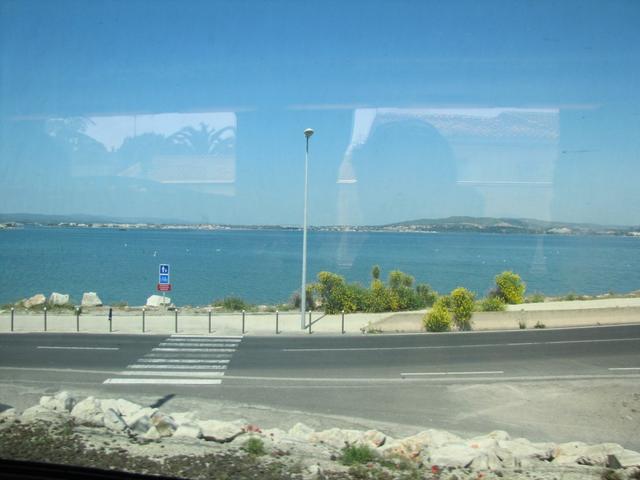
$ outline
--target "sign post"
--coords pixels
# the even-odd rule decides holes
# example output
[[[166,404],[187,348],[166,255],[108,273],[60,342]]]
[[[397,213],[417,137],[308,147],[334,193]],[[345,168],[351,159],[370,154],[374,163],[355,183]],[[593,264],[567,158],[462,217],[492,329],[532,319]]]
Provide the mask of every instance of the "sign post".
[[[163,300],[161,305],[165,306],[165,291],[171,291],[170,274],[170,264],[159,264],[159,278],[157,286],[157,290],[162,292]]]

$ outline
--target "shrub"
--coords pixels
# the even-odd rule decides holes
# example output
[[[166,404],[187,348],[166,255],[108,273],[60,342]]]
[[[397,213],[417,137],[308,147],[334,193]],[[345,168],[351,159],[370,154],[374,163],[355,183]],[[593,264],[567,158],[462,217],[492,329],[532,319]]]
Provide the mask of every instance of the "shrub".
[[[213,305],[218,307],[222,307],[225,311],[235,311],[248,310],[253,306],[245,302],[242,298],[238,297],[230,296],[232,297],[226,297],[221,300],[216,300]]]
[[[346,286],[346,297],[348,298],[349,306],[354,306],[353,310],[344,309],[346,313],[349,313],[357,311],[365,311],[367,306],[369,291],[368,293],[367,289],[358,283],[352,283],[347,285]]]
[[[382,281],[378,280],[374,280],[368,293],[365,310],[372,313],[390,311],[397,311],[399,308],[399,300],[397,294],[386,287]]]
[[[344,465],[353,465],[370,463],[377,459],[377,455],[374,450],[367,446],[347,445],[342,450],[340,458],[340,462]]]
[[[243,445],[242,450],[243,450],[250,455],[255,456],[261,456],[266,454],[266,450],[262,439],[255,437],[250,437]]]
[[[317,288],[315,284],[306,284],[306,296],[305,298],[306,310],[312,310],[315,308],[316,304],[314,293]],[[300,309],[301,301],[301,297],[300,292],[296,291],[291,295],[290,300],[290,304],[296,309]]]
[[[513,304],[519,304],[523,302],[526,287],[525,283],[521,280],[520,276],[510,271],[504,271],[495,277],[495,281],[497,289],[496,294],[502,298],[506,303]]]
[[[538,329],[542,329],[546,328],[546,325],[543,323],[539,321],[534,325],[534,328]]]
[[[329,314],[339,313],[343,310],[348,313],[356,311],[357,307],[354,288],[348,288],[343,277],[334,273],[324,271],[317,274],[318,281],[316,288],[318,292],[325,312]]]
[[[438,295],[436,291],[432,289],[430,285],[426,284],[418,284],[416,287],[416,292],[418,299],[419,304],[419,308],[430,307],[437,301]]]
[[[388,284],[391,289],[394,290],[400,289],[402,287],[412,288],[414,280],[415,278],[399,270],[395,270],[389,273]]]
[[[459,330],[471,330],[471,319],[475,305],[475,294],[463,287],[458,287],[452,291],[450,295],[451,303],[451,311],[453,315],[453,321]]]
[[[442,296],[434,305],[430,312],[425,315],[424,320],[425,329],[430,332],[442,332],[450,330],[451,324],[451,313],[442,300]]]
[[[534,294],[526,299],[527,302],[532,303],[542,303],[546,300],[545,299],[544,295],[540,293],[534,293]]]
[[[372,268],[371,274],[373,280],[378,280],[380,277],[380,268],[378,265],[374,265]]]
[[[502,298],[495,296],[489,296],[482,300],[480,307],[481,310],[486,312],[495,311],[503,311],[506,309],[506,305]]]

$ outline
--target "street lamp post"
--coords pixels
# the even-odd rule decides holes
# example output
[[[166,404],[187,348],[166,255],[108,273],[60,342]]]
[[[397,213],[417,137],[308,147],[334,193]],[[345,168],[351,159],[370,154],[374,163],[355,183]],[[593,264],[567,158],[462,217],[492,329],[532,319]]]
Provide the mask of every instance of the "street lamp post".
[[[305,329],[306,292],[306,277],[307,243],[307,216],[308,192],[307,194],[308,186],[308,167],[309,145],[309,139],[314,133],[313,129],[309,128],[303,131],[306,139],[305,164],[304,197],[304,208],[303,231],[302,277],[301,286],[301,292],[300,296],[301,302],[301,329]]]

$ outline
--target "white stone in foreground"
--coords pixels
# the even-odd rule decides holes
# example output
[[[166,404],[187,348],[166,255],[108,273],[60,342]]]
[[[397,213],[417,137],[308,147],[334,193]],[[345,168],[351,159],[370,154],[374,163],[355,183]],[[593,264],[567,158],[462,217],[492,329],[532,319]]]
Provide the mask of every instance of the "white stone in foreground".
[[[80,423],[93,426],[104,426],[104,414],[101,407],[100,401],[91,396],[82,400],[75,405],[71,411],[71,416]]]
[[[146,305],[146,306],[153,307],[168,306],[172,303],[170,297],[163,297],[159,295],[151,295],[151,296],[147,298]]]
[[[42,305],[46,303],[46,297],[42,294],[40,293],[33,296],[28,299],[23,303],[25,307],[26,308],[30,308],[36,306]]]
[[[96,292],[85,292],[82,297],[81,306],[86,307],[102,306],[102,301],[98,296]]]
[[[63,294],[55,292],[54,292],[49,296],[48,303],[49,305],[56,306],[60,306],[67,305],[69,302],[69,298],[70,298],[68,294]]]

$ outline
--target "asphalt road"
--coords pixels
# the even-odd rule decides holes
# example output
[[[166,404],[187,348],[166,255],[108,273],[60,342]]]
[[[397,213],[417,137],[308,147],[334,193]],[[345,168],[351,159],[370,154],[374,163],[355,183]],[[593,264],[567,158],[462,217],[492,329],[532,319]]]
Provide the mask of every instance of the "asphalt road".
[[[283,411],[346,416],[410,425],[433,426],[458,431],[480,432],[500,428],[536,439],[556,437],[598,441],[617,441],[640,449],[634,428],[640,415],[640,325],[570,329],[407,335],[296,336],[225,338],[166,336],[63,334],[0,334],[0,385],[22,385],[39,392],[89,388],[101,395],[131,397],[142,394],[259,405]],[[576,414],[576,419],[566,420],[566,414]],[[620,399],[620,409],[612,410]]]

